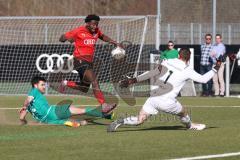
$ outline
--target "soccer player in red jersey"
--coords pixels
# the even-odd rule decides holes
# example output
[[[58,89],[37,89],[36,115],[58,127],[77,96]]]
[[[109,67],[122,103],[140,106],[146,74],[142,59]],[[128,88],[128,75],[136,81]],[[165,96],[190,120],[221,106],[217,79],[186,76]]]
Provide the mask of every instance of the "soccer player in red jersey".
[[[106,103],[105,100],[104,96],[100,89],[96,75],[93,71],[93,61],[95,49],[95,45],[97,41],[98,38],[106,42],[122,47],[121,45],[107,36],[102,33],[98,26],[100,19],[100,17],[96,15],[88,15],[85,19],[85,25],[81,26],[70,31],[62,35],[59,40],[61,42],[70,41],[68,42],[74,43],[75,48],[73,53],[74,59],[74,69],[77,70],[80,78],[80,82],[77,82],[64,80],[61,85],[63,86],[67,86],[74,89],[77,89],[83,92],[87,93],[91,84],[92,84],[93,91],[94,95],[98,101],[102,106],[102,112],[104,113],[108,113],[112,111],[116,106],[116,104],[112,104],[112,105]]]

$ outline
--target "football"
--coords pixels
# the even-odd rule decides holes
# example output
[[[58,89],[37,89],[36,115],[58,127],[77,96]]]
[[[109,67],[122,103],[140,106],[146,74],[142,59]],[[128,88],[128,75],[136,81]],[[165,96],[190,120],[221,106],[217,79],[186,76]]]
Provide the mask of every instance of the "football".
[[[125,54],[125,50],[124,49],[120,47],[116,47],[116,48],[112,50],[111,54],[113,58],[118,60],[124,58],[126,53]]]

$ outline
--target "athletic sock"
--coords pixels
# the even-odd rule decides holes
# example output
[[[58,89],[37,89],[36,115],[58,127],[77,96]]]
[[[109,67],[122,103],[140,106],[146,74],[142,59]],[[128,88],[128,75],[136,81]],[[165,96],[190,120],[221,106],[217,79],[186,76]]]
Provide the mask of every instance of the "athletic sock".
[[[76,82],[72,81],[67,81],[67,86],[71,88],[76,88],[78,86]]]
[[[127,125],[138,125],[139,124],[138,119],[138,117],[126,117],[128,118],[124,118],[124,124]]]
[[[186,125],[187,129],[188,128],[191,126],[191,122],[192,123],[190,118],[189,115],[187,115],[183,117],[180,117],[181,122]]]
[[[93,90],[94,95],[100,104],[106,103],[105,102],[105,98],[102,92],[100,91],[102,90],[94,89]]]
[[[100,117],[104,117],[104,116],[101,111],[101,107],[94,108],[88,107],[86,107],[85,110],[85,114],[91,116]]]

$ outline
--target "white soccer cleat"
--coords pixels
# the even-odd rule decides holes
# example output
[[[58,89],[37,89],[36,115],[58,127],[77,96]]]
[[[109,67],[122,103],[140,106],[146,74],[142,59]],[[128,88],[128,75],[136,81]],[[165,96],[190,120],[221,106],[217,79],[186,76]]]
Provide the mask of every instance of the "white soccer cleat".
[[[206,128],[206,126],[207,125],[203,124],[192,123],[189,129],[190,130],[202,130]]]
[[[107,132],[114,132],[118,129],[117,128],[124,124],[124,119],[122,118],[120,118],[116,120],[110,124],[107,128]]]

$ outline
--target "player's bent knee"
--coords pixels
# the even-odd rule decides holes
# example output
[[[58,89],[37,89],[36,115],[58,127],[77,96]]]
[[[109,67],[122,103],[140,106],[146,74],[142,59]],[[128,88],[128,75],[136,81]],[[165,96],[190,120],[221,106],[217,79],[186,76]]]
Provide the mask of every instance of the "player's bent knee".
[[[85,109],[82,108],[78,108],[71,105],[69,108],[70,113],[73,115],[80,115],[85,113]]]
[[[86,70],[82,79],[84,80],[82,81],[86,81],[91,83],[92,82],[96,80],[96,76],[92,70]]]

